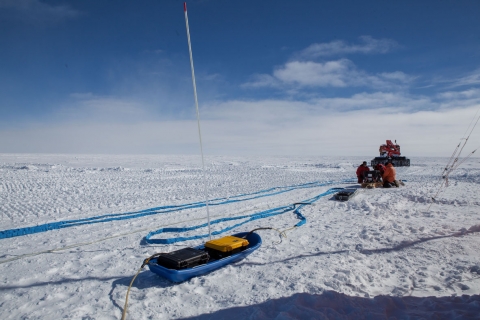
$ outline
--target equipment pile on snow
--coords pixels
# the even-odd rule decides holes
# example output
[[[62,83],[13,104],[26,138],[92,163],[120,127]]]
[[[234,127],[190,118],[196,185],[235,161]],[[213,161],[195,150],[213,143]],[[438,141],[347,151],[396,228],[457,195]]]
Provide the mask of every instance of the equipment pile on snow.
[[[362,184],[361,183],[362,188],[377,188],[383,185],[381,172],[377,170],[372,170],[370,171],[365,171],[364,174],[364,178]]]

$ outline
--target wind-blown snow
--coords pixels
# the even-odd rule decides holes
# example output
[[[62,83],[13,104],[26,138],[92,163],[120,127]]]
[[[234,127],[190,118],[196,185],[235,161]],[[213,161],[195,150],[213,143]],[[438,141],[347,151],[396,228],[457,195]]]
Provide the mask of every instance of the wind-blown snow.
[[[348,202],[338,202],[327,196],[301,210],[307,221],[305,225],[287,232],[287,238],[281,239],[276,231],[261,230],[263,245],[246,259],[206,275],[177,284],[162,279],[145,268],[136,279],[130,293],[127,319],[354,319],[413,318],[480,319],[480,159],[472,158],[450,176],[448,187],[432,202],[447,158],[413,158],[411,167],[397,168],[397,177],[406,181],[406,186],[396,189],[362,189],[359,194]],[[121,317],[127,289],[133,276],[147,257],[157,252],[165,252],[200,244],[199,240],[167,245],[146,245],[142,240],[147,233],[165,226],[192,226],[206,222],[206,208],[198,208],[125,220],[86,225],[0,240],[0,315],[2,319],[117,319]],[[59,221],[141,210],[164,205],[180,205],[204,200],[204,185],[200,156],[23,155],[19,154],[0,154],[0,231]],[[333,187],[356,186],[340,182],[354,177],[356,167],[364,158],[259,158],[207,157],[207,189],[209,198],[226,198],[271,188],[317,181],[337,181],[328,186],[295,190],[274,196],[210,207],[211,218],[245,215],[311,198]],[[289,228],[299,221],[292,212],[244,224],[233,232],[249,231],[258,227]],[[207,230],[196,230],[183,235],[204,234]],[[213,227],[220,229],[230,224],[224,223]],[[168,234],[164,237],[174,237],[180,234]]]

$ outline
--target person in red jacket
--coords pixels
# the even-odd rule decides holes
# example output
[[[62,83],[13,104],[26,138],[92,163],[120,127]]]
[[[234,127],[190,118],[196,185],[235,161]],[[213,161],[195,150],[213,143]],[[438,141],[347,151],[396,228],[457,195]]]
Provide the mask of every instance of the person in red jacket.
[[[383,176],[383,175],[385,171],[385,165],[383,163],[379,163],[375,166],[375,170],[378,170],[382,176]]]
[[[367,162],[365,161],[357,168],[356,173],[358,179],[358,183],[363,183],[364,177],[364,172],[370,171],[369,167],[367,166]]]
[[[392,163],[388,162],[386,166],[382,178],[384,183],[383,188],[397,187],[397,184],[395,183],[396,179],[396,173],[395,168],[394,168]]]

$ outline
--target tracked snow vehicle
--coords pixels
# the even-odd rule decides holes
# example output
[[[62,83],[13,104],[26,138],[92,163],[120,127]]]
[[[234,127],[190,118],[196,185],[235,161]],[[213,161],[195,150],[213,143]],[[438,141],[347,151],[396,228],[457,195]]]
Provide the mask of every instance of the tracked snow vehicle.
[[[379,150],[380,156],[375,158],[371,160],[371,165],[374,169],[376,165],[380,163],[385,164],[391,162],[395,167],[406,166],[410,166],[410,159],[403,156],[401,156],[400,149],[400,145],[396,144],[396,139],[395,144],[390,140],[386,140],[386,144],[381,144]]]

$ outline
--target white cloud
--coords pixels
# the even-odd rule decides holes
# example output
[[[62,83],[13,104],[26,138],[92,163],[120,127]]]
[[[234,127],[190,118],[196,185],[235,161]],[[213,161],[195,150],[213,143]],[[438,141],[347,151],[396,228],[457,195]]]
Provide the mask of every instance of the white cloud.
[[[4,152],[53,153],[78,153],[127,154],[132,153],[141,154],[150,153],[181,154],[196,153],[198,149],[198,140],[195,121],[187,121],[159,122],[146,121],[130,123],[95,123],[82,121],[84,122],[67,122],[52,124],[34,123],[24,127],[18,127],[6,130],[0,130],[0,146]]]
[[[297,54],[296,57],[310,59],[320,57],[337,55],[361,53],[362,54],[372,54],[379,53],[384,54],[400,46],[394,40],[386,39],[375,39],[370,36],[362,36],[359,38],[361,43],[357,44],[349,44],[342,40],[338,40],[327,43],[321,43],[313,44],[308,47]]]
[[[480,88],[478,89],[472,89],[461,91],[449,91],[441,93],[437,96],[440,98],[449,100],[454,99],[480,99]]]
[[[452,88],[464,86],[469,86],[480,85],[480,69],[477,69],[469,74],[469,75],[456,79],[451,82],[453,82],[450,86],[450,88]]]
[[[350,60],[345,58],[319,62],[313,61],[315,58],[342,54],[357,53],[369,54],[378,53],[386,53],[399,46],[395,41],[387,39],[375,39],[370,36],[360,36],[361,44],[348,44],[343,41],[339,40],[328,43],[314,44],[294,55],[293,59],[275,68],[272,74],[254,74],[250,80],[241,86],[255,88],[266,87],[279,88],[285,91],[296,93],[300,88],[329,87],[345,88],[350,87],[367,87],[381,90],[386,89],[402,89],[415,78],[400,71],[372,74],[360,69]]]
[[[293,99],[235,100],[211,103],[201,101],[201,112],[203,140],[206,154],[247,155],[354,155],[376,156],[379,145],[386,139],[396,139],[402,146],[403,153],[408,156],[449,156],[480,105],[480,89],[472,89],[459,92],[446,92],[433,98],[410,95],[401,90],[391,91],[386,89],[373,92],[358,92],[347,97],[320,98],[316,95],[304,100]],[[79,92],[71,94],[70,99],[48,122],[37,121],[14,125],[6,123],[0,127],[0,151],[5,152],[97,153],[198,153],[197,127],[192,94],[183,92],[172,94],[170,87],[160,84],[160,94],[152,99],[146,99],[122,92],[127,98],[120,96],[97,96],[89,92]],[[327,63],[293,61],[265,76],[263,82],[281,86],[331,86],[340,84],[373,86],[382,84],[401,83],[409,78],[401,73],[385,73],[372,76],[359,70],[348,60],[343,59]],[[172,104],[175,108],[180,105],[187,114],[174,118],[167,113]],[[480,141],[480,126],[470,141]],[[130,81],[126,87],[131,87],[134,82]]]
[[[142,121],[152,116],[148,111],[152,108],[140,102],[130,99],[96,96],[91,93],[74,93],[70,95],[74,100],[58,109],[52,117],[59,121],[78,122],[82,122],[86,121],[94,123],[122,123]]]
[[[344,60],[330,61],[325,63],[307,62],[294,61],[286,63],[283,67],[274,71],[274,76],[278,79],[285,83],[294,83],[305,86],[321,86],[346,87],[348,81],[347,76],[356,73],[353,64],[350,60],[342,59]]]
[[[391,80],[395,80],[397,81],[406,83],[412,81],[413,79],[413,78],[400,71],[395,71],[397,72],[385,73],[380,73],[379,76],[385,79]]]
[[[439,105],[433,102],[429,99],[425,97],[410,97],[402,93],[382,92],[376,92],[374,93],[360,93],[352,95],[351,97],[343,98],[338,97],[334,98],[327,98],[315,99],[314,103],[321,106],[326,109],[338,112],[358,110],[383,110],[384,113],[392,113],[406,112],[410,113],[425,109],[427,110],[438,109]]]
[[[348,87],[370,87],[379,89],[399,87],[411,81],[411,77],[399,71],[391,73],[381,73],[376,75],[372,75],[356,67],[353,62],[347,59],[342,59],[323,63],[310,61],[291,61],[282,66],[275,69],[272,76],[264,74],[254,76],[251,81],[242,85],[245,87],[278,87],[295,85],[301,87],[337,87],[341,88]]]
[[[281,82],[279,80],[272,76],[267,74],[256,74],[252,76],[250,81],[241,85],[241,86],[246,88],[251,87],[251,88],[270,87],[277,87],[281,86]]]
[[[324,107],[329,104],[344,104],[345,98],[338,101],[328,101],[320,100],[310,104],[294,101],[278,101],[270,100],[250,102],[246,101],[232,101],[215,106],[208,112],[216,114],[215,119],[206,116],[205,126],[206,132],[204,140],[210,152],[219,153],[228,152],[236,154],[325,155],[354,155],[377,156],[378,145],[384,143],[386,139],[396,139],[402,146],[405,156],[448,156],[459,141],[469,121],[480,105],[454,109],[425,111],[411,111],[408,105],[401,109],[391,106],[375,109],[356,109],[340,112]],[[359,97],[351,97],[350,105],[363,104],[365,101],[356,102]],[[473,140],[480,138],[478,129]],[[381,96],[377,96],[377,104],[382,102]],[[471,144],[468,149],[478,146]],[[371,101],[375,101],[375,97],[370,97]],[[402,99],[406,102],[410,99]],[[427,101],[417,103],[429,103]]]
[[[344,98],[317,99],[309,102],[289,100],[228,101],[206,105],[200,109],[205,154],[243,155],[344,155],[373,157],[377,155],[378,145],[389,139],[396,139],[402,146],[402,152],[407,156],[449,156],[461,137],[480,104],[474,104],[459,108],[453,108],[464,100],[445,100],[438,104],[424,97],[412,97],[396,93],[377,92],[373,94],[363,93]],[[91,98],[83,107],[98,116],[79,119],[66,117],[58,123],[32,123],[9,128],[5,126],[0,129],[0,151],[5,152],[95,153],[187,153],[198,154],[197,120],[157,120],[151,116],[149,107],[133,101],[122,103],[111,98],[100,101]],[[135,121],[126,122],[116,115],[119,111],[127,117],[133,110],[144,114]],[[480,141],[480,130],[476,130],[469,141]],[[466,150],[476,147],[473,142]],[[105,119],[99,122],[99,113]]]

